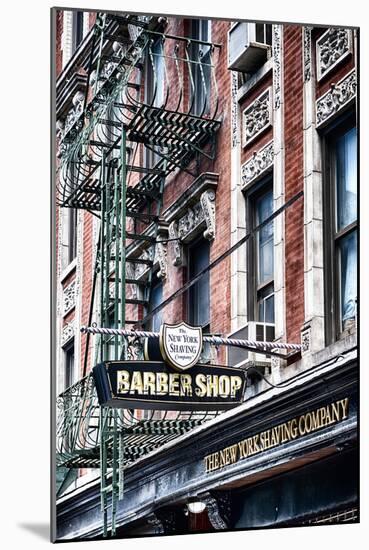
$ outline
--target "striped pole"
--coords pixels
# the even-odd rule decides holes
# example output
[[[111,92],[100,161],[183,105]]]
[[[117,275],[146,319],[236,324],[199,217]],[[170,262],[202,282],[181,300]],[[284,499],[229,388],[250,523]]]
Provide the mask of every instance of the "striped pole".
[[[257,349],[270,350],[277,349],[299,351],[303,348],[301,344],[295,344],[276,342],[271,342],[247,340],[236,339],[219,337],[220,336],[204,336],[202,341],[215,345],[219,345],[245,347],[252,347]],[[95,326],[89,327],[82,326],[80,330],[83,333],[98,334],[115,335],[128,337],[151,338],[159,338],[159,333],[155,332],[139,330],[131,330],[99,327]]]

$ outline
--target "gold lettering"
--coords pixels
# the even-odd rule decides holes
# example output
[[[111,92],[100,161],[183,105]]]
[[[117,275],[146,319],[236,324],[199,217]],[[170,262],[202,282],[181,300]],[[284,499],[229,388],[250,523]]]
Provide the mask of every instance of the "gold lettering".
[[[124,394],[128,392],[129,390],[129,372],[124,370],[120,370],[122,371],[117,371],[117,390],[119,394]]]
[[[232,376],[230,377],[231,397],[235,397],[237,390],[239,390],[242,386],[242,378],[238,376]]]
[[[143,392],[143,388],[142,375],[140,371],[134,371],[132,375],[132,378],[131,385],[129,393],[133,394],[136,392],[140,394],[144,393]]]
[[[255,453],[260,452],[260,448],[257,442],[257,441],[259,438],[259,434],[257,434],[253,436],[253,440],[255,451]]]
[[[241,459],[246,458],[247,454],[246,456],[244,446],[244,441],[242,441],[238,443],[238,447],[240,456]]]
[[[294,439],[298,436],[298,432],[297,419],[295,418],[291,420],[291,435],[292,439]]]
[[[155,373],[151,372],[144,372],[143,375],[143,393],[147,395],[155,395],[156,391],[155,379]]]
[[[345,398],[345,399],[339,401],[340,405],[341,403],[342,411],[342,420],[347,418],[348,416],[349,398]]]
[[[310,433],[312,425],[311,414],[309,413],[308,412],[305,416],[305,425],[306,433]]]
[[[202,397],[206,395],[207,390],[205,382],[206,380],[206,375],[202,374],[197,374],[195,379],[196,387],[197,385],[195,392],[197,397]]]
[[[305,417],[303,416],[302,415],[299,419],[298,427],[299,431],[299,433],[302,437],[305,433]]]
[[[332,423],[330,411],[330,407],[328,405],[326,408],[326,416],[327,418],[326,425],[328,425]]]
[[[339,421],[340,417],[339,407],[339,403],[337,402],[331,404],[332,410],[332,421],[335,422]]]
[[[235,463],[237,459],[237,445],[233,445],[229,448],[230,451],[230,455],[231,463]]]
[[[169,395],[178,396],[179,396],[179,376],[181,376],[177,373],[171,373],[169,379]]]
[[[320,423],[319,412],[318,410],[311,412],[312,424],[312,431],[316,431],[315,430],[320,428]]]
[[[168,390],[168,374],[166,373],[157,373],[156,377],[157,387],[157,394],[159,395],[163,395],[167,394]]]
[[[207,391],[206,395],[209,397],[217,397],[219,393],[218,382],[218,375],[206,375],[207,381]]]
[[[183,374],[181,378],[181,395],[188,396],[192,397],[192,388],[191,381],[192,383],[192,378],[190,374]]]
[[[219,378],[219,396],[222,397],[228,397],[230,393],[230,381],[229,376],[223,375],[222,374]]]

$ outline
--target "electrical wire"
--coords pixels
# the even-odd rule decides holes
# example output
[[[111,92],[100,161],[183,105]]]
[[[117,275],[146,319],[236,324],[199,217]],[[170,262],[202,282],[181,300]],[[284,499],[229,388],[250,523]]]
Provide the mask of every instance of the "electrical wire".
[[[272,215],[267,218],[236,243],[223,253],[206,267],[197,275],[172,294],[165,300],[145,316],[142,320],[138,320],[135,324],[135,326],[143,325],[176,298],[183,294],[206,274],[220,263],[227,257],[248,241],[248,239],[265,226],[272,221],[295,202],[303,196],[303,191],[301,190],[290,199],[281,207],[275,211]]]

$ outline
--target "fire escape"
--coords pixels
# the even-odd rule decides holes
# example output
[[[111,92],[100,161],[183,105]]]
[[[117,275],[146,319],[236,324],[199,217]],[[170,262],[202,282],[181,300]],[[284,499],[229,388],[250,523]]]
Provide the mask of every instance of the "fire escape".
[[[93,29],[87,65],[85,93],[80,95],[73,114],[60,129],[60,164],[58,172],[58,203],[60,207],[83,209],[98,217],[100,229],[90,309],[90,325],[97,305],[97,321],[100,326],[119,328],[133,327],[148,314],[155,253],[163,238],[161,232],[163,195],[166,178],[179,169],[196,178],[202,159],[214,160],[216,133],[220,126],[215,64],[219,51],[219,45],[164,33],[166,21],[162,18],[100,14]],[[91,343],[87,334],[83,378],[60,395],[57,401],[57,465],[66,472],[80,468],[101,468],[101,507],[103,515],[103,535],[115,534],[117,505],[124,492],[123,477],[124,468],[142,456],[212,417],[217,413],[191,412],[187,413],[150,411],[144,418],[136,411],[99,408],[92,377],[87,371]],[[140,358],[140,342],[120,336],[99,335],[93,359],[95,363],[112,359]],[[151,256],[146,258],[131,252],[137,243],[151,247]]]

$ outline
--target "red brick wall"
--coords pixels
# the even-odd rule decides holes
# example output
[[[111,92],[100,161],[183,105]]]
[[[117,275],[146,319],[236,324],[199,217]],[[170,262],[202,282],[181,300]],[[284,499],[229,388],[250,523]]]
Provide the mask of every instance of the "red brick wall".
[[[288,24],[284,29],[284,125],[285,147],[285,200],[287,201],[298,192],[303,189],[303,91],[302,68],[302,27]],[[286,342],[300,342],[300,330],[304,320],[304,220],[303,201],[299,200],[287,209],[285,217],[285,274],[286,296]]]
[[[81,316],[80,324],[86,326],[88,325],[90,306],[92,292],[93,270],[93,234],[92,230],[93,226],[93,218],[91,214],[87,212],[84,212],[83,231],[83,241],[82,278],[82,293]],[[81,335],[81,344],[80,363],[81,375],[82,377],[86,347],[87,335]],[[88,365],[91,365],[91,351],[92,347],[90,344],[89,349],[89,354]]]
[[[63,29],[63,11],[57,9],[56,16],[56,33],[55,42],[56,40],[55,47],[56,57],[55,61],[56,65],[56,76],[58,77],[62,70],[62,57],[61,40]]]
[[[230,115],[230,84],[231,73],[227,69],[226,47],[227,33],[229,22],[212,21],[212,42],[224,44],[217,65],[216,73],[220,102],[219,112],[222,120],[222,124],[217,137],[217,155],[214,162],[204,158],[201,162],[200,173],[208,171],[218,173],[219,177],[218,186],[216,194],[216,236],[210,247],[210,261],[212,261],[229,248],[230,244]],[[225,333],[230,331],[230,259],[228,258],[210,272],[211,314],[211,331]],[[174,176],[168,178],[164,195],[164,209],[174,202],[192,183],[194,178],[182,171]],[[171,263],[171,249],[169,244],[168,257],[169,261],[168,270],[168,276],[163,287],[164,300],[186,282],[186,268],[176,268]],[[173,322],[178,321],[186,317],[186,295],[182,295],[163,310],[166,322]],[[175,34],[182,34],[183,21],[179,20],[171,20],[168,32]],[[194,168],[194,162],[192,162],[189,169]]]

